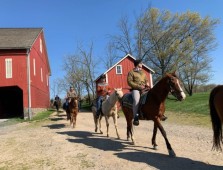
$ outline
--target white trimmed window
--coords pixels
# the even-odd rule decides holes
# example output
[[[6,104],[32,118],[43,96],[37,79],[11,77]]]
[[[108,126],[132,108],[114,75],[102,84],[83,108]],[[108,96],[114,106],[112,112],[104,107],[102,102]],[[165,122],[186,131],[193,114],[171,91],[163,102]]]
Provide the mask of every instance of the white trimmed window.
[[[40,37],[40,51],[42,54],[42,39]]]
[[[6,58],[5,61],[6,77],[7,78],[12,78],[12,59],[10,58]]]
[[[43,72],[41,67],[41,80],[43,83]]]
[[[122,65],[117,65],[116,68],[116,74],[122,74]]]
[[[35,57],[33,60],[33,67],[34,77],[36,74],[36,66]]]

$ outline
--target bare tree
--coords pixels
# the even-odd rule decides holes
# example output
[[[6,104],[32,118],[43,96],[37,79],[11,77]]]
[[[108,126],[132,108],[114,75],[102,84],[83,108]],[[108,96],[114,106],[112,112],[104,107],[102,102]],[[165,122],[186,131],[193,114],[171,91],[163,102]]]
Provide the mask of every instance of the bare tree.
[[[140,14],[136,21],[134,29],[133,36],[130,31],[132,27],[127,27],[128,23],[125,19],[121,18],[120,23],[122,23],[120,29],[122,34],[120,35],[113,36],[114,47],[121,52],[135,54],[138,58],[142,58],[144,62],[156,72],[154,76],[156,82],[168,72],[178,70],[182,78],[184,85],[188,92],[188,93],[192,95],[193,87],[194,83],[205,83],[209,78],[210,74],[210,64],[211,60],[208,53],[216,47],[215,38],[213,34],[213,30],[218,23],[218,20],[215,20],[208,17],[203,18],[202,19],[198,13],[187,12],[183,14],[177,14],[179,13],[172,14],[168,11],[160,11],[154,8],[148,8]],[[129,38],[134,36],[134,39]]]
[[[94,79],[95,71],[96,61],[93,60],[93,42],[87,52],[81,45],[78,45],[76,54],[70,56],[66,56],[64,62],[64,69],[66,73],[65,79],[68,84],[74,86],[79,95],[82,96],[82,95],[85,90],[90,98],[91,94],[94,98],[95,96],[95,90]]]

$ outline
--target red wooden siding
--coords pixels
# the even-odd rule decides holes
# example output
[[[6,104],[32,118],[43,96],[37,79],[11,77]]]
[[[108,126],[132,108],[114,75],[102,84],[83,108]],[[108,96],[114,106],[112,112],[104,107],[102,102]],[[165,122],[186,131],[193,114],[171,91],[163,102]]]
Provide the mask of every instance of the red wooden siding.
[[[31,97],[31,109],[47,109],[50,105],[50,96],[49,83],[50,69],[44,37],[42,30],[35,40],[34,43],[30,49],[30,67]],[[0,87],[7,87],[18,86],[22,91],[23,99],[23,103],[24,113],[28,106],[28,90],[27,67],[27,53],[26,49],[7,50],[1,49],[0,52]],[[5,60],[7,58],[12,58],[12,78],[6,79],[6,75]],[[42,40],[42,54],[40,51],[40,37]],[[33,59],[35,59],[35,65],[36,75],[34,75],[34,68]],[[42,69],[42,74],[43,82],[41,79],[41,67]]]
[[[32,107],[45,108],[49,107],[50,103],[49,84],[49,78],[47,81],[47,77],[49,77],[49,69],[47,63],[47,57],[46,50],[44,42],[44,39],[42,34],[40,34],[40,35],[35,42],[30,53],[30,67],[31,87],[31,92],[32,104],[31,102]],[[40,50],[40,37],[42,40],[43,45],[42,52],[41,54]],[[35,67],[36,75],[34,75],[34,66],[33,59],[35,59]],[[41,67],[42,69],[42,76],[43,82],[41,79]]]

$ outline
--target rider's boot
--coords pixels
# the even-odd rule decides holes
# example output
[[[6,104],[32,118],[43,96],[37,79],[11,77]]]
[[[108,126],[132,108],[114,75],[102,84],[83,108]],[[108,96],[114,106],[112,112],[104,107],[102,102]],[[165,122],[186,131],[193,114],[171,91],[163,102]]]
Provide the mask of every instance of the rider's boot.
[[[136,114],[133,121],[133,125],[138,126],[139,124],[139,114]]]

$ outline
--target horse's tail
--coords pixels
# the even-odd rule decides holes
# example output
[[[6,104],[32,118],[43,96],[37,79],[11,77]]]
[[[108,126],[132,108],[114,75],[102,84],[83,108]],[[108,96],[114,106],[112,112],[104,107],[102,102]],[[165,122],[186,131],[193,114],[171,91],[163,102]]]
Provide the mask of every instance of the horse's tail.
[[[223,141],[222,136],[222,124],[220,119],[217,113],[216,109],[214,105],[214,98],[218,90],[217,88],[214,88],[211,92],[210,94],[209,101],[210,114],[212,123],[212,128],[214,133],[213,138],[213,145],[212,149],[221,150],[222,150],[221,145],[222,139]]]

